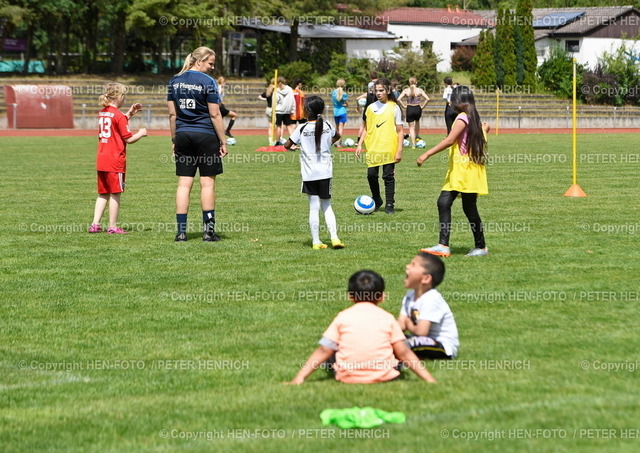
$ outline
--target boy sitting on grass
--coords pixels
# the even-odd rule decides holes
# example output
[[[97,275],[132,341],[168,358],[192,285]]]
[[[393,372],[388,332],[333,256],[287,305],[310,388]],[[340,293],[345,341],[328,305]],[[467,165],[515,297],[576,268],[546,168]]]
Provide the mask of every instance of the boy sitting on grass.
[[[403,298],[401,310],[397,321],[401,329],[408,332],[407,341],[412,351],[421,359],[451,359],[456,357],[459,344],[457,327],[450,308],[436,287],[442,282],[445,272],[444,262],[438,257],[421,251],[405,268],[406,274],[404,284],[409,290]]]
[[[372,383],[385,382],[395,379],[400,375],[398,359],[417,374],[421,378],[431,383],[436,381],[406,344],[404,335],[392,315],[378,306],[384,299],[384,280],[378,273],[368,270],[361,270],[350,277],[348,287],[348,296],[354,305],[339,313],[324,333],[319,346],[309,357],[304,365],[290,383],[295,384],[302,384],[307,377],[335,354],[335,362],[334,367],[336,380],[346,383]]]

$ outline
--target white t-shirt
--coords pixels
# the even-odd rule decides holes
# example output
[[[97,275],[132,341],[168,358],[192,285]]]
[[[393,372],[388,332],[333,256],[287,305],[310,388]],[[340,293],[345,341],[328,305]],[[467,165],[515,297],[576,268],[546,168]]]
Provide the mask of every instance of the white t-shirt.
[[[336,133],[334,127],[327,121],[323,119],[323,129],[321,141],[320,152],[316,153],[315,134],[316,121],[310,121],[306,123],[299,124],[290,137],[290,140],[301,148],[300,153],[301,173],[303,181],[313,181],[332,178],[332,165],[331,142]]]
[[[443,97],[449,104],[451,96],[453,90],[452,86],[448,85],[444,88],[444,89],[442,98]]]
[[[389,103],[383,103],[378,100],[376,102],[372,103],[369,107],[374,114],[378,115],[383,113],[386,109]],[[402,112],[400,108],[396,102],[395,119],[395,125],[403,124],[402,116]]]
[[[294,112],[295,106],[295,99],[293,90],[289,85],[284,85],[283,89],[277,88],[276,93],[277,93],[276,104],[276,114],[290,114]]]
[[[426,320],[431,323],[428,336],[441,343],[444,347],[447,354],[451,356],[457,356],[457,350],[459,345],[458,332],[454,318],[450,308],[447,303],[437,289],[431,289],[415,301],[415,294],[414,290],[409,290],[403,298],[400,314],[410,317],[413,311],[417,321]]]

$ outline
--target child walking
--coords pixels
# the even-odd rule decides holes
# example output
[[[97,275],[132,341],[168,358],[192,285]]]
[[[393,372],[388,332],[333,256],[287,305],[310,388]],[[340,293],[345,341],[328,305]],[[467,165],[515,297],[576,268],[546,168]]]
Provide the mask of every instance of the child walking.
[[[312,248],[315,250],[328,248],[326,244],[322,243],[319,237],[319,212],[321,207],[322,209],[334,249],[340,249],[345,247],[337,235],[337,228],[335,215],[331,206],[332,162],[331,145],[341,137],[329,123],[321,117],[325,107],[324,101],[319,96],[308,96],[304,102],[305,115],[309,122],[298,125],[285,144],[285,148],[290,149],[295,144],[300,146],[301,152],[300,156],[302,180],[302,193],[308,194],[310,207],[309,222],[312,238]]]
[[[364,129],[359,139],[355,153],[358,158],[362,150],[362,144],[365,143],[367,152],[366,158],[368,169],[367,176],[373,199],[377,210],[383,205],[383,200],[380,193],[379,179],[379,170],[382,166],[382,178],[384,182],[386,203],[385,210],[386,214],[395,214],[395,164],[400,162],[402,158],[403,132],[402,112],[397,104],[395,96],[391,90],[391,82],[387,79],[381,78],[374,82],[374,90],[377,100],[366,108],[366,118],[364,122]]]
[[[362,384],[386,382],[396,379],[400,374],[398,361],[407,366],[422,379],[431,383],[437,382],[406,344],[402,330],[392,315],[378,306],[384,299],[385,282],[380,275],[370,270],[361,270],[350,277],[348,285],[348,296],[353,305],[339,313],[324,333],[318,347],[310,356],[290,383],[301,385],[310,374],[329,360],[335,355],[334,367],[336,380],[341,382]]]
[[[487,145],[486,134],[489,130],[489,125],[481,122],[476,107],[473,93],[467,86],[457,86],[451,92],[451,107],[458,113],[449,136],[417,158],[419,168],[430,156],[449,148],[449,168],[445,178],[445,183],[437,203],[439,216],[440,230],[439,243],[435,246],[420,250],[430,254],[446,257],[450,256],[449,242],[451,222],[451,206],[459,194],[462,199],[463,211],[468,219],[474,236],[475,246],[466,256],[488,256],[481,219],[477,209],[477,196],[488,194],[488,189],[485,162],[487,158]]]
[[[133,104],[125,115],[120,110],[125,100],[126,87],[119,83],[110,83],[105,86],[105,93],[99,97],[100,103],[104,108],[98,113],[99,125],[99,140],[96,163],[98,192],[98,197],[96,201],[93,221],[88,233],[98,233],[103,231],[100,221],[108,203],[109,206],[109,219],[108,234],[125,234],[126,232],[117,226],[121,194],[124,190],[126,167],[126,145],[135,143],[141,138],[147,136],[147,128],[141,128],[135,135],[130,132],[128,120],[141,110],[142,106],[138,103]]]

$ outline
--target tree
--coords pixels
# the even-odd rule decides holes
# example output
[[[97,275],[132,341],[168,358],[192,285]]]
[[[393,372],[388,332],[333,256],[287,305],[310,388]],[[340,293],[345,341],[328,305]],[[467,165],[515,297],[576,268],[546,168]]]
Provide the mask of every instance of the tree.
[[[336,8],[336,2],[332,0],[262,0],[254,4],[254,13],[259,17],[272,16],[285,19],[290,26],[289,51],[289,62],[297,61],[298,55],[299,28],[301,24],[301,19],[310,24],[322,25],[344,14],[339,12]],[[348,4],[352,8],[349,14],[366,16],[375,15],[387,9],[404,5],[409,0],[353,0]]]
[[[535,42],[533,26],[532,4],[532,0],[518,0],[516,11],[516,32],[517,40],[516,45],[518,61],[517,66],[517,84],[532,87],[536,84],[537,55],[535,47]]]
[[[511,87],[516,86],[516,56],[513,29],[514,18],[510,11],[503,9],[498,11],[498,22],[496,26],[495,53],[496,51],[496,63],[497,85],[502,88],[506,86]]]
[[[471,78],[472,84],[477,87],[484,87],[485,90],[496,85],[496,68],[493,54],[494,48],[494,37],[491,29],[480,32],[479,43],[472,61],[473,72]]]

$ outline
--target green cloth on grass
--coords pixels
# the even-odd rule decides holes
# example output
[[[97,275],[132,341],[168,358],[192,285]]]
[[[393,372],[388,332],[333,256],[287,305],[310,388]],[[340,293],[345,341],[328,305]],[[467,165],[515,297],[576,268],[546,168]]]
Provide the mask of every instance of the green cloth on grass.
[[[378,426],[384,423],[406,423],[406,417],[404,413],[400,412],[390,412],[370,407],[359,408],[358,406],[353,408],[337,409],[326,409],[322,411],[320,415],[323,425],[330,425],[334,424],[343,429],[356,428],[370,428]]]

